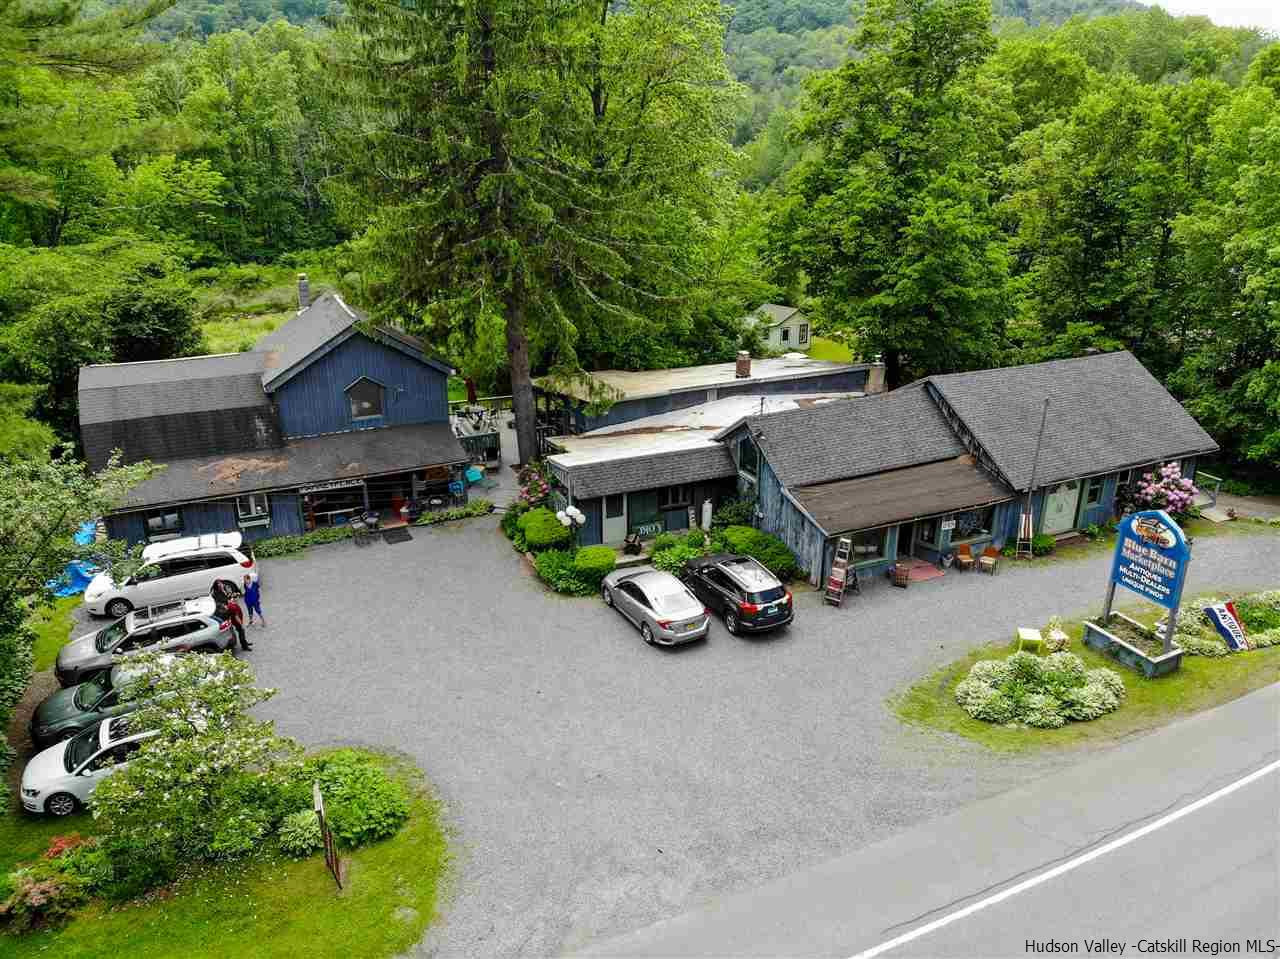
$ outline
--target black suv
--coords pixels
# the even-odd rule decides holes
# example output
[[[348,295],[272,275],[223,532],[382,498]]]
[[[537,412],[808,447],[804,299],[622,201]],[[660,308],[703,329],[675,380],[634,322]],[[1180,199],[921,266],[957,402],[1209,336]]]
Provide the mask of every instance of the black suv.
[[[793,620],[793,596],[769,570],[751,557],[728,554],[716,554],[688,560],[680,577],[711,611],[722,614],[727,630],[732,634],[763,631],[786,625]]]

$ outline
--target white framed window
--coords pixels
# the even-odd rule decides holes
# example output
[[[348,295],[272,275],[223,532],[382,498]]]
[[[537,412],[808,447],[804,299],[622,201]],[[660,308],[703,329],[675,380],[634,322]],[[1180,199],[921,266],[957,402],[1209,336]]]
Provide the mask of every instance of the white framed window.
[[[758,479],[759,453],[753,440],[748,434],[739,438],[737,445],[737,464],[740,473],[754,482]]]
[[[180,511],[174,510],[149,514],[145,519],[147,540],[157,540],[170,539],[180,535],[183,529],[183,523]]]
[[[886,548],[887,528],[882,528],[853,533],[850,537],[852,548],[852,557],[855,564],[870,562],[883,559],[886,555]]]
[[[780,338],[782,343],[788,343],[790,340],[790,335],[791,331],[789,326],[782,326],[780,333]]]
[[[366,420],[382,416],[384,412],[384,389],[382,385],[366,377],[360,377],[345,390],[349,400],[352,421]]]
[[[800,323],[798,329],[798,342],[803,345],[807,343],[809,339],[809,325],[806,323]]]
[[[258,526],[264,526],[269,524],[269,506],[267,494],[263,493],[257,493],[237,497],[236,501],[239,526],[243,527]]]

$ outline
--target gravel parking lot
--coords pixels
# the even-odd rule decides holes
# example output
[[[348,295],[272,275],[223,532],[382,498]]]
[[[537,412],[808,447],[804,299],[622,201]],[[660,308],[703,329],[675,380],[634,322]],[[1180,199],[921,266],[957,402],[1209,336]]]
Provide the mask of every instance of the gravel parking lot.
[[[647,648],[630,626],[596,600],[568,600],[546,593],[499,533],[495,518],[460,525],[414,530],[412,543],[359,548],[347,543],[313,549],[300,558],[265,561],[263,601],[271,626],[252,634],[258,679],[281,690],[265,708],[281,730],[312,746],[353,743],[404,751],[424,769],[449,807],[458,856],[453,895],[419,951],[431,956],[551,956],[685,911],[718,894],[756,884],[855,848],[1062,765],[1062,759],[998,758],[966,742],[900,726],[884,700],[941,661],[1051,613],[1080,614],[1100,603],[1108,557],[1009,569],[995,577],[950,575],[903,591],[879,584],[837,610],[823,607],[818,593],[800,593],[796,625],[776,636],[734,639],[716,621],[708,643],[672,650]],[[1280,536],[1204,537],[1197,545],[1188,588],[1266,585],[1280,566]]]

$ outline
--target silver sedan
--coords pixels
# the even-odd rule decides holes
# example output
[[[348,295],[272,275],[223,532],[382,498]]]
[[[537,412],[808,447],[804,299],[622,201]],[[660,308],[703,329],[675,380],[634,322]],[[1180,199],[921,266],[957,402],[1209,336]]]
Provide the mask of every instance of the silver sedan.
[[[670,573],[659,571],[649,566],[639,566],[613,572],[607,575],[602,582],[602,598],[606,604],[618,610],[639,629],[644,640],[649,644],[676,645],[705,638],[708,633],[710,618],[708,611],[680,580]]]

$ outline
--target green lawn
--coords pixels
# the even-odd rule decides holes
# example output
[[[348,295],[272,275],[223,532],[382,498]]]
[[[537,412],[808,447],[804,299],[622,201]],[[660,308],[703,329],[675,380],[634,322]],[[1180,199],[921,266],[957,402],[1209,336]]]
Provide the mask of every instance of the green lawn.
[[[94,903],[64,928],[19,938],[0,934],[0,957],[48,954],[64,959],[141,959],[252,956],[262,959],[389,956],[401,954],[418,941],[437,913],[450,854],[437,802],[428,795],[416,771],[397,763],[396,770],[415,785],[410,821],[395,838],[342,855],[350,860],[345,891],[338,893],[320,855],[301,861],[264,861],[248,865],[230,864],[205,869],[140,902],[113,907]],[[0,819],[0,869],[41,852],[52,835],[74,831],[91,832],[93,822],[85,815],[56,825],[13,814]]]
[[[262,338],[296,315],[297,307],[297,272],[308,272],[312,298],[334,287],[334,278],[322,269],[295,270],[291,268],[260,266],[242,266],[223,270],[195,271],[192,278],[205,286],[199,290],[197,310],[207,353],[241,352],[250,349]]]
[[[52,668],[56,660],[58,652],[69,639],[73,627],[72,612],[81,604],[81,597],[78,595],[55,600],[52,606],[39,609],[33,614],[31,624],[36,634],[33,650],[34,656],[34,668],[37,672]]]
[[[1010,641],[996,641],[944,666],[890,701],[892,709],[907,723],[963,736],[995,750],[1016,751],[1106,744],[1232,700],[1280,679],[1280,646],[1217,658],[1184,655],[1181,668],[1169,676],[1151,680],[1082,645],[1082,621],[1078,620],[1064,626],[1071,637],[1070,651],[1082,657],[1088,669],[1106,665],[1123,677],[1128,695],[1118,710],[1090,722],[1072,722],[1057,730],[999,726],[972,718],[955,703],[954,688],[979,659],[1003,658],[1015,650]]]
[[[809,354],[812,359],[839,362],[853,362],[852,351],[845,345],[834,340],[816,336],[812,338]]]

